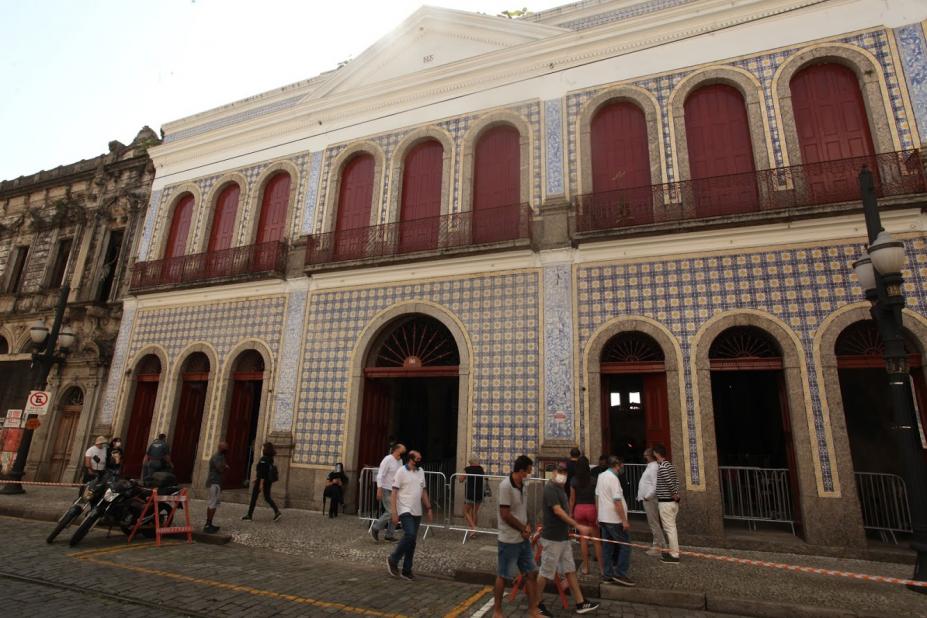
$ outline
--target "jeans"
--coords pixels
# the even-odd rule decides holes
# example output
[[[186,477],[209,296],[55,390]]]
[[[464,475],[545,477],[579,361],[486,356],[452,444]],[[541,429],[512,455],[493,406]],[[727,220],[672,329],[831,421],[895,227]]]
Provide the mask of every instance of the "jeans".
[[[398,543],[396,548],[389,558],[390,562],[398,566],[401,559],[404,559],[402,566],[402,573],[407,574],[412,573],[413,559],[416,543],[417,534],[421,521],[421,516],[414,516],[408,513],[403,513],[399,518],[401,526],[403,530],[403,536]]]
[[[373,523],[373,530],[378,531],[382,530],[385,526],[386,530],[386,537],[389,538],[393,536],[394,532],[394,527],[391,521],[391,490],[383,487],[381,503],[383,510],[383,514]]]
[[[261,493],[260,486],[261,480],[254,480],[253,487],[248,512],[249,517],[253,514],[259,494]],[[279,510],[272,498],[270,493],[272,484],[271,482],[265,480],[264,483],[263,495],[265,500],[275,513],[279,512]]]
[[[659,502],[659,516],[667,538],[669,552],[672,557],[679,558],[679,548],[676,521],[679,508],[678,502]]]
[[[606,578],[617,577],[627,577],[630,565],[631,546],[627,545],[620,545],[603,541],[602,546],[604,574]],[[600,535],[603,540],[607,541],[611,540],[626,543],[630,541],[629,535],[620,524],[600,523]]]

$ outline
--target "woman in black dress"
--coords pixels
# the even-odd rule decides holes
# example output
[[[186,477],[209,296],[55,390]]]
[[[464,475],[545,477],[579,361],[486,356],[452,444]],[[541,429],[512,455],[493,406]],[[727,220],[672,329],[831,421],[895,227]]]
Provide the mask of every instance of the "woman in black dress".
[[[465,541],[475,536],[478,525],[478,513],[483,500],[485,491],[484,480],[485,471],[479,463],[479,458],[472,454],[469,459],[469,465],[464,469],[464,473],[460,478],[460,482],[465,483],[465,495],[464,516],[470,528],[469,532],[465,536]]]
[[[273,520],[277,521],[283,516],[271,496],[271,486],[277,481],[278,472],[273,460],[276,453],[274,446],[271,442],[266,442],[263,446],[261,458],[256,466],[256,477],[254,481],[248,513],[241,519],[246,520],[252,520],[259,493],[263,493],[264,499],[274,512]]]
[[[343,471],[343,464],[337,463],[333,471],[328,474],[326,485],[323,496],[329,498],[329,517],[333,518],[338,516],[338,511],[339,507],[344,501],[344,491],[348,482],[348,478]]]

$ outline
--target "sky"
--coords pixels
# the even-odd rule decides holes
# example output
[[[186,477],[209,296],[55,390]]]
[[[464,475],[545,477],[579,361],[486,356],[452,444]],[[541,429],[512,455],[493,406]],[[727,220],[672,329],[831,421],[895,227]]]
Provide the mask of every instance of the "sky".
[[[164,123],[317,75],[360,53],[391,30],[423,3],[491,14],[525,7],[536,11],[568,3],[564,0],[355,0],[351,2],[323,0],[0,0],[0,179],[10,179],[101,155],[113,139],[128,144],[146,123],[157,132]]]

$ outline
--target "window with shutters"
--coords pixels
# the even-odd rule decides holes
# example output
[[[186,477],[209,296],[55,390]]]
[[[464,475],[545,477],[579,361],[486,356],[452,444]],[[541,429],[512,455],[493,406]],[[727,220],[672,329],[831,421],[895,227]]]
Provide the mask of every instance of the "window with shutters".
[[[186,246],[191,224],[194,207],[194,199],[193,195],[188,193],[180,198],[175,205],[171,220],[171,223],[165,249],[164,257],[168,259],[183,256],[186,252]]]
[[[23,275],[28,255],[29,249],[29,245],[23,245],[15,248],[11,254],[11,257],[8,263],[10,268],[6,291],[9,293],[15,293],[19,292],[22,284]]]
[[[289,201],[291,180],[290,175],[285,172],[280,172],[271,177],[264,186],[261,209],[256,238],[257,244],[279,241],[284,239]]]
[[[335,225],[335,256],[344,259],[363,256],[367,245],[373,196],[375,163],[373,155],[366,153],[360,153],[346,162],[342,168]]]
[[[643,110],[634,103],[626,101],[613,101],[599,108],[592,119],[590,128],[593,197],[583,205],[595,219],[612,219],[594,223],[598,227],[609,227],[619,222],[650,223],[653,219],[650,160],[646,121]]]
[[[479,136],[474,152],[472,215],[472,234],[474,243],[494,242],[518,236],[520,212],[517,206],[521,200],[521,160],[519,131],[511,125],[501,124],[489,128]]]
[[[438,243],[439,218],[441,214],[441,204],[444,148],[437,140],[426,140],[411,148],[405,158],[403,166],[399,234],[400,252],[406,252],[436,248]]]
[[[229,183],[220,193],[215,203],[212,223],[207,250],[211,252],[221,251],[231,247],[233,240],[235,223],[240,195],[240,186],[235,183]]]
[[[59,240],[56,246],[51,270],[49,271],[48,288],[53,289],[58,289],[63,285],[67,267],[71,253],[72,244],[73,240],[70,238]]]

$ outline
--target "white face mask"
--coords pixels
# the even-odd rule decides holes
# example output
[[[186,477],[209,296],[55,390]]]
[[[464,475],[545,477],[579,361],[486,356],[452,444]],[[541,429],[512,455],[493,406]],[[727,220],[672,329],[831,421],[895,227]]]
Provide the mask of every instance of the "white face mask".
[[[566,483],[567,477],[565,474],[558,473],[556,474],[555,474],[553,479],[555,483],[559,485],[563,485]]]

